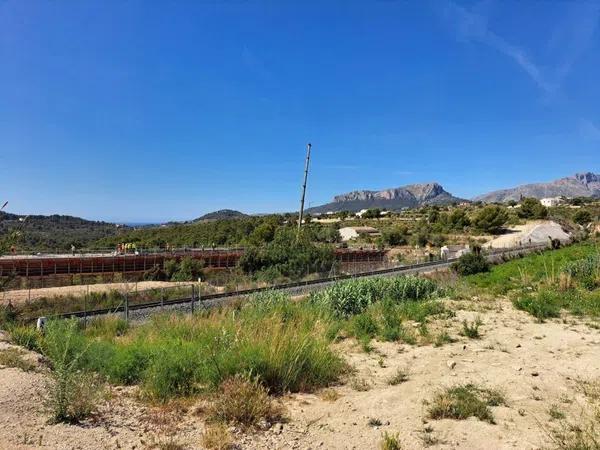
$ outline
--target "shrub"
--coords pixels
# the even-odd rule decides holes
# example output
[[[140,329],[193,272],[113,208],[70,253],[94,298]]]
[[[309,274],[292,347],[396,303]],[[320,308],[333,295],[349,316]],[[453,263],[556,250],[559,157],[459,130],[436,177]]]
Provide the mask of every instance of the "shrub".
[[[217,396],[211,408],[211,417],[215,420],[227,423],[233,423],[245,426],[255,426],[262,420],[272,423],[280,419],[282,411],[273,402],[269,396],[267,391],[259,382],[256,378],[252,379],[247,376],[238,374],[224,381],[221,385]]]
[[[202,274],[202,270],[204,266],[204,261],[196,259],[189,257],[184,257],[179,261],[177,270],[175,272],[171,277],[171,281],[194,281],[198,279]]]
[[[471,252],[462,255],[451,265],[451,269],[459,275],[464,276],[471,275],[479,273],[488,272],[490,268],[490,264],[486,257],[478,253]]]
[[[505,404],[504,398],[499,391],[480,388],[472,384],[465,384],[446,389],[435,396],[429,409],[429,417],[433,419],[438,419],[449,418],[453,419],[464,420],[470,417],[476,417],[481,420],[494,424],[495,420],[489,407]]]
[[[167,276],[164,270],[157,263],[150,268],[143,272],[142,279],[146,281],[163,281],[167,280]]]
[[[482,323],[478,317],[475,321],[471,322],[464,320],[462,324],[463,327],[462,332],[463,335],[471,339],[479,339],[481,336],[479,332],[479,328]]]
[[[285,278],[298,279],[310,273],[328,273],[335,264],[335,255],[332,246],[314,244],[308,235],[303,233],[298,239],[293,229],[282,229],[277,232],[273,241],[261,246],[248,246],[237,264],[245,273],[254,274],[261,278],[271,280],[277,278]]]
[[[97,375],[81,371],[79,367],[87,349],[83,340],[77,329],[77,321],[51,321],[46,327],[45,336],[42,347],[44,354],[50,359],[52,366],[51,377],[46,387],[46,404],[56,422],[76,423],[86,418],[95,412],[99,401],[103,394],[102,383]]]

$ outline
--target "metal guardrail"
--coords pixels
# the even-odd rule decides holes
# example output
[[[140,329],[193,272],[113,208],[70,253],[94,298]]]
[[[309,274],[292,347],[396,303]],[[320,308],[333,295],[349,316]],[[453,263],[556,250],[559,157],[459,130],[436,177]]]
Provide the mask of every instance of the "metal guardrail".
[[[458,258],[449,258],[449,259],[433,261],[357,273],[340,275],[312,280],[287,283],[271,286],[247,289],[223,293],[211,294],[195,297],[193,292],[191,297],[163,300],[130,305],[122,305],[111,308],[105,308],[86,311],[77,311],[52,315],[53,318],[70,318],[75,317],[79,318],[123,312],[127,314],[131,311],[186,304],[190,304],[192,312],[195,304],[202,306],[206,302],[247,296],[256,293],[277,290],[284,290],[332,283],[343,280],[398,273],[410,272],[423,268],[445,267],[458,260]],[[549,248],[549,245],[531,245],[529,246],[515,247],[508,249],[498,249],[487,252],[487,257],[509,254],[517,252],[541,250]]]

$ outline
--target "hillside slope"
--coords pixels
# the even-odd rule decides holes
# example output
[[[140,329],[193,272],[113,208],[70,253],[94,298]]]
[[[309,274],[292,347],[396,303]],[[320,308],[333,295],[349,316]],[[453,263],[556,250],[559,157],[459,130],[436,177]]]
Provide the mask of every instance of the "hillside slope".
[[[550,197],[558,197],[563,196],[571,198],[576,197],[600,197],[600,174],[595,174],[591,172],[579,173],[574,175],[549,182],[527,184],[507,189],[495,191],[475,197],[473,201],[480,201],[488,203],[497,202],[505,202],[511,200],[519,201],[520,197],[532,197],[540,199]]]

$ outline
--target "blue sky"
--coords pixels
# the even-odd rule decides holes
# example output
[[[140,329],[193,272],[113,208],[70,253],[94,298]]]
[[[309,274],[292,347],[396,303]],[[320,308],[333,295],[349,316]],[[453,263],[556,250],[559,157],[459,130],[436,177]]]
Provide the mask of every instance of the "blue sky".
[[[551,180],[583,170],[600,171],[600,2],[440,1],[301,1],[207,0],[203,1],[65,0],[0,0],[0,198],[9,201],[8,211],[23,213],[59,213],[116,221],[158,221],[190,219],[215,209],[232,208],[252,213],[297,210],[306,142],[314,144],[307,200],[312,206],[329,201],[333,195],[356,189],[376,189],[437,180],[453,194],[465,197],[526,182]]]

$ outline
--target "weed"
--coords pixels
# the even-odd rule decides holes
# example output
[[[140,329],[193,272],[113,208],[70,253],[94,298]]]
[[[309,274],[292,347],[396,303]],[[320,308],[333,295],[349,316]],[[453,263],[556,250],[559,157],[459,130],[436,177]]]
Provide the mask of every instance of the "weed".
[[[326,389],[321,392],[321,397],[324,401],[333,402],[340,398],[340,395],[336,390],[332,389]]]
[[[433,345],[436,347],[440,347],[446,344],[453,343],[457,340],[453,338],[452,338],[447,331],[443,330],[438,334],[436,336]]]
[[[554,404],[552,404],[549,409],[548,413],[552,419],[557,420],[562,420],[566,417],[564,413],[564,412],[559,409],[558,405]]]
[[[12,367],[20,369],[26,372],[36,370],[36,365],[30,361],[23,358],[23,350],[16,348],[7,348],[9,349],[0,350],[0,366]]]
[[[382,439],[379,446],[380,450],[400,450],[402,449],[399,438],[399,434],[389,434],[386,432],[382,435]]]
[[[380,419],[376,418],[370,418],[368,422],[368,425],[372,427],[378,427],[382,425],[382,421]]]
[[[351,388],[359,392],[363,392],[367,391],[371,389],[371,385],[369,384],[367,380],[360,378],[353,378],[350,384]]]
[[[223,382],[216,397],[211,409],[211,415],[212,419],[222,422],[229,423],[235,423],[244,426],[256,426],[260,420],[265,420],[270,423],[272,423],[280,419],[282,414],[281,408],[277,407],[270,398],[266,389],[255,379],[240,375],[236,375]]]
[[[79,367],[81,360],[85,357],[86,348],[77,330],[78,324],[75,320],[51,322],[47,325],[42,350],[51,362],[52,366],[51,378],[46,385],[46,404],[52,415],[54,421],[59,422],[76,423],[88,417],[94,413],[103,394],[103,384],[98,375],[81,371]]]
[[[387,380],[387,384],[390,385],[394,386],[405,382],[409,379],[408,369],[398,368],[394,374]]]
[[[462,324],[462,334],[467,337],[471,339],[480,339],[481,337],[479,330],[479,327],[483,324],[479,317],[475,321],[471,322],[464,320]]]
[[[433,419],[438,419],[449,418],[463,420],[473,416],[489,423],[494,424],[495,420],[489,407],[505,404],[504,396],[499,392],[494,390],[480,388],[472,384],[465,384],[446,389],[435,396],[429,409],[429,417]]]
[[[213,424],[207,426],[202,436],[202,445],[208,450],[228,450],[233,448],[233,440],[227,428],[224,424]]]

